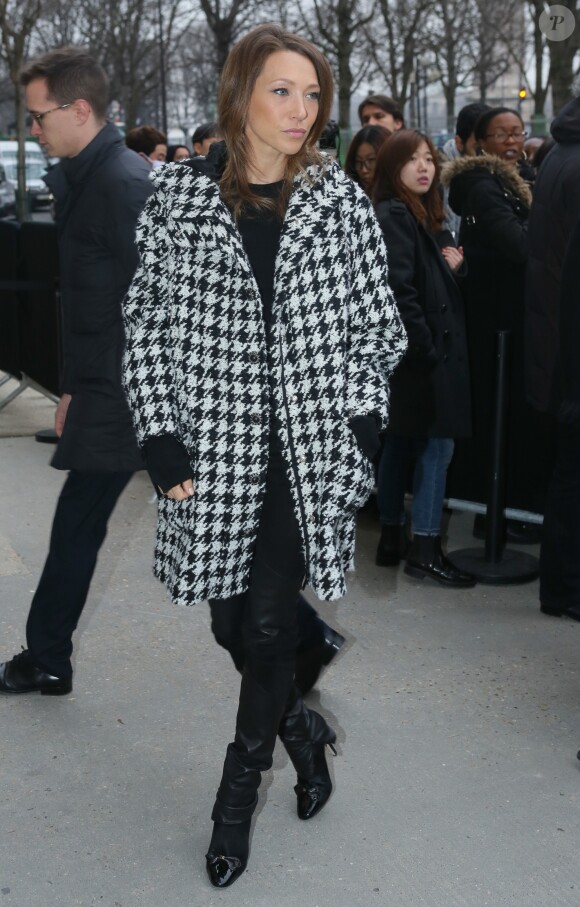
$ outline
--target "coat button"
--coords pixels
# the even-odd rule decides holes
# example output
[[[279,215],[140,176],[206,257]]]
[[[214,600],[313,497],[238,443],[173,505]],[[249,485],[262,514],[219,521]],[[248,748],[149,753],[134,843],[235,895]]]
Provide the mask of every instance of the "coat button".
[[[450,332],[447,328],[443,333],[443,338],[447,339],[449,337],[450,333]]]
[[[262,422],[262,418],[260,414],[258,413],[253,413],[251,417],[252,422],[255,424],[259,424]]]
[[[443,362],[447,362],[449,358],[449,357],[446,353],[443,357]]]
[[[259,360],[259,355],[254,352],[249,354],[249,361],[253,363],[257,363]]]
[[[251,483],[255,484],[259,483],[260,479],[260,475],[258,474],[250,474],[248,478]]]
[[[440,310],[441,312],[445,312],[447,309],[447,304],[442,304]]]

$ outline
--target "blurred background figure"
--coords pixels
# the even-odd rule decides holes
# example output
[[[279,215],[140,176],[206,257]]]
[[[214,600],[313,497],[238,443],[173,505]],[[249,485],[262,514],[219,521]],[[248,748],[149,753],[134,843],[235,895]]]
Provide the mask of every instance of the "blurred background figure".
[[[379,94],[373,94],[368,96],[359,106],[358,111],[361,126],[372,125],[379,125],[391,130],[391,132],[397,131],[405,126],[403,113],[398,104],[391,98],[385,95]]]
[[[161,131],[150,125],[143,125],[130,130],[125,137],[125,143],[129,148],[137,153],[147,161],[151,169],[158,169],[165,163],[167,155],[167,138]]]
[[[544,137],[528,137],[524,144],[524,153],[526,156],[527,160],[530,165],[534,165],[534,159],[537,152],[541,147],[544,141]]]
[[[321,152],[334,159],[338,159],[340,154],[341,144],[340,130],[338,124],[335,120],[329,120],[322,132],[318,142],[318,147]]]
[[[442,177],[449,187],[449,201],[452,209],[461,216],[459,243],[464,249],[468,271],[463,285],[466,301],[466,318],[472,379],[474,438],[458,442],[449,482],[451,496],[474,502],[486,502],[488,493],[495,366],[495,336],[497,331],[509,331],[513,337],[510,376],[506,502],[508,507],[542,513],[551,459],[551,446],[542,422],[526,401],[524,391],[524,298],[527,251],[527,227],[532,195],[526,178],[529,168],[522,154],[526,133],[520,112],[502,107],[488,110],[478,120],[475,129],[478,155],[460,157],[445,166]],[[541,534],[537,525],[508,520],[506,528],[508,542],[537,543]],[[485,537],[485,518],[477,516],[474,525],[474,534],[479,538]]]
[[[370,196],[376,161],[379,149],[392,133],[391,129],[381,126],[373,125],[363,127],[352,139],[346,157],[344,170]]]
[[[475,136],[475,127],[478,120],[483,114],[491,109],[488,105],[482,102],[476,102],[464,106],[459,112],[456,122],[455,136],[446,143],[443,148],[444,154],[450,159],[463,156],[475,156],[477,149],[477,142]]]
[[[469,374],[463,300],[454,276],[464,263],[462,251],[456,248],[450,232],[441,230],[444,216],[439,185],[439,167],[436,151],[429,137],[415,130],[399,130],[384,143],[378,154],[373,191],[376,212],[389,253],[389,281],[408,336],[408,351],[394,372],[391,384],[391,405],[388,428],[384,436],[378,476],[378,500],[382,529],[375,562],[381,566],[396,566],[405,550],[405,496],[409,466],[413,464],[411,525],[413,537],[404,572],[416,578],[430,578],[443,585],[462,588],[474,586],[475,578],[456,569],[443,553],[441,545],[441,522],[448,466],[453,454],[454,438],[471,434]]]
[[[580,211],[580,98],[575,98],[562,109],[551,125],[551,136],[536,153],[535,163],[543,155],[535,186],[529,226],[529,254],[526,291],[526,387],[528,399],[534,408],[550,419],[550,427],[557,440],[556,461],[547,491],[540,559],[540,600],[542,613],[580,620],[580,428],[577,377],[580,299],[578,287],[578,228],[576,224]]]
[[[169,145],[167,151],[166,163],[178,162],[184,160],[189,159],[192,155],[187,146],[180,144],[175,145]]]
[[[459,112],[456,123],[455,136],[447,141],[439,155],[441,163],[465,156],[475,156],[477,148],[474,131],[477,121],[481,115],[490,109],[488,105],[481,102],[476,102],[464,106]],[[456,240],[458,239],[461,218],[453,212],[449,204],[449,190],[446,186],[443,190],[443,198],[445,217],[445,225],[451,232]]]
[[[222,135],[216,122],[202,124],[196,128],[191,138],[193,150],[193,156],[207,156],[209,149],[213,143],[222,140]]]
[[[531,164],[537,173],[542,163],[555,144],[555,141],[552,134],[541,139],[541,144],[535,150],[531,158],[528,157]]]

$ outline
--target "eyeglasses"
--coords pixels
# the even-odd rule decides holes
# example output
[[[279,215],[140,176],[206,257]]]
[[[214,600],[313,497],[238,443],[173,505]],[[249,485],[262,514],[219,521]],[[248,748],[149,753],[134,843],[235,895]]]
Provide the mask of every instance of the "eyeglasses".
[[[364,159],[355,159],[354,166],[356,170],[365,170],[372,171],[376,163],[376,157],[371,157]]]
[[[504,143],[510,138],[517,142],[522,141],[528,136],[528,131],[513,132],[507,133],[503,131],[498,131],[491,134],[487,134],[485,138],[491,138],[500,143]]]
[[[42,125],[43,119],[50,113],[55,111],[69,108],[75,102],[70,102],[48,110],[43,112],[38,113],[34,112],[29,112],[29,116],[31,120],[35,120],[39,125]]]

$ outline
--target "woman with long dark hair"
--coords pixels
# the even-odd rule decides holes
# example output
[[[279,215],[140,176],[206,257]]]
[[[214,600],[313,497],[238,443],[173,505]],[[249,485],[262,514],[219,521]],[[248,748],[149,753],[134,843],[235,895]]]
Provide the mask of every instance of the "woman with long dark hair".
[[[392,133],[390,129],[377,125],[371,125],[362,127],[353,137],[346,156],[344,168],[347,174],[370,195],[376,161],[379,149]]]
[[[442,552],[440,527],[448,466],[452,457],[455,437],[470,433],[469,377],[462,298],[454,276],[463,264],[463,252],[455,247],[451,234],[442,230],[443,209],[439,185],[439,166],[436,151],[428,136],[415,130],[399,130],[381,147],[377,160],[373,190],[376,212],[389,252],[390,271],[389,280],[408,335],[408,351],[394,373],[392,383],[391,411],[379,466],[378,485],[381,537],[377,552],[378,565],[397,566],[403,552],[405,519],[404,499],[409,465],[413,463],[411,527],[413,536],[404,572],[416,578],[428,577],[446,586],[463,587],[474,585],[474,578],[457,570]]]
[[[312,44],[273,25],[262,25],[247,35],[233,49],[222,72],[218,114],[225,143],[213,144],[206,159],[169,168],[155,179],[157,189],[142,217],[137,239],[142,262],[126,301],[126,390],[151,476],[161,490],[155,568],[177,604],[189,605],[209,599],[215,639],[229,650],[242,676],[234,741],[228,747],[212,816],[214,827],[206,859],[210,882],[219,888],[231,884],[246,868],[251,823],[262,773],[270,768],[278,733],[297,772],[297,816],[308,821],[326,805],[332,788],[324,750],[337,736],[321,715],[305,706],[293,680],[297,632],[296,602],[305,581],[323,599],[336,599],[345,592],[344,571],[352,565],[355,511],[367,497],[375,479],[371,460],[387,418],[388,376],[405,349],[405,335],[388,286],[385,248],[368,199],[315,145],[330,113],[333,79],[328,62]]]

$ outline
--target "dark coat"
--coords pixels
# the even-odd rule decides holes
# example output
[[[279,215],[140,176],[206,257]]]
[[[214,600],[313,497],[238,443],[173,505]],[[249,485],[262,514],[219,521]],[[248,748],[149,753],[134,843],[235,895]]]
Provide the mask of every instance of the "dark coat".
[[[450,470],[448,488],[451,496],[474,501],[486,501],[488,493],[494,402],[496,332],[506,330],[512,333],[507,464],[507,506],[541,512],[551,461],[551,446],[538,417],[526,401],[524,390],[524,292],[527,251],[527,225],[531,200],[530,188],[513,166],[494,156],[459,158],[444,168],[442,180],[449,185],[449,204],[462,218],[459,243],[463,247],[468,269],[463,287],[466,303],[466,318],[471,369],[474,425],[473,440],[457,445],[455,458]]]
[[[443,257],[436,240],[420,227],[403,201],[392,199],[379,203],[376,212],[388,249],[389,281],[408,336],[409,347],[405,356],[394,372],[391,387],[391,408],[388,431],[410,437],[440,437],[455,438],[469,435],[471,430],[469,372],[463,300],[452,272]],[[448,245],[454,241],[449,233]]]
[[[578,220],[569,242],[561,273],[560,330],[559,356],[561,376],[561,401],[558,414],[561,421],[576,426],[580,426],[580,357],[578,352],[580,344],[580,220]]]
[[[529,225],[529,252],[526,293],[526,389],[529,401],[541,412],[558,413],[562,393],[559,348],[559,309],[561,272],[568,241],[580,213],[580,98],[576,98],[566,105],[552,124],[551,131],[557,143],[541,165],[535,186]]]
[[[56,199],[56,218],[59,241],[65,367],[61,391],[72,395],[63,432],[51,465],[57,468],[94,472],[132,471],[144,467],[136,441],[132,421],[121,384],[121,367],[124,339],[121,305],[138,263],[135,236],[137,218],[152,191],[147,164],[126,146],[115,127],[107,124],[80,154],[62,161],[47,174],[45,180]]]

